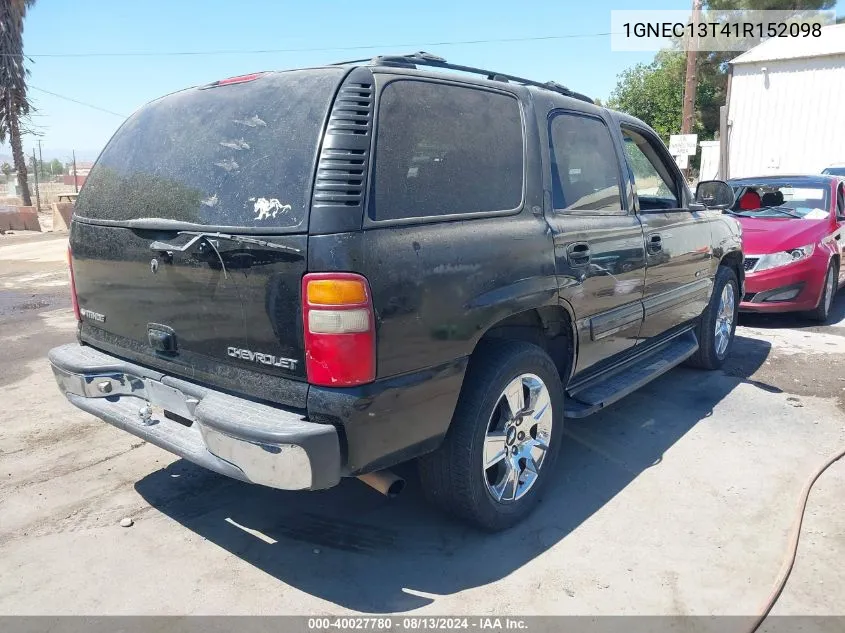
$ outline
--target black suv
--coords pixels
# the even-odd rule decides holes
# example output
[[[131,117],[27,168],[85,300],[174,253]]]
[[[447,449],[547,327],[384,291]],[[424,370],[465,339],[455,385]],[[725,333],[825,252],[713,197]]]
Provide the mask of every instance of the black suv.
[[[102,153],[79,196],[70,233],[71,280],[80,342],[53,349],[49,356],[59,385],[73,405],[167,450],[224,475],[285,490],[331,488],[343,477],[357,476],[388,494],[402,485],[386,468],[416,458],[425,494],[436,504],[488,530],[512,526],[536,503],[562,443],[564,418],[591,415],[683,361],[708,369],[718,368],[730,350],[744,275],[739,224],[719,211],[734,202],[732,190],[719,180],[700,184],[695,200],[668,151],[653,130],[639,120],[601,107],[562,86],[452,64],[420,52],[308,69],[239,76],[165,96],[140,109],[123,124]]]

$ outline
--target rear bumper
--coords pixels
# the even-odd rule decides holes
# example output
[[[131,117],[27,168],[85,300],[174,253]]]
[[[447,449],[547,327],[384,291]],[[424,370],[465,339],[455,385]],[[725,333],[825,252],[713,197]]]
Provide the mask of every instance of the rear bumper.
[[[200,386],[75,343],[52,349],[49,357],[58,385],[71,403],[83,410],[164,449],[215,472],[241,480],[287,490],[312,490],[328,488],[338,484],[341,474],[341,453],[337,430],[331,425],[305,421],[303,413],[265,405]],[[182,422],[163,416],[164,409],[176,415]]]

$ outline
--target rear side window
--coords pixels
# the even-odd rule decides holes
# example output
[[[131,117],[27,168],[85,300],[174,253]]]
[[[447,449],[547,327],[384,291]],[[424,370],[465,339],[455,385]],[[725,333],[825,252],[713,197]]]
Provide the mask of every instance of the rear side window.
[[[313,174],[322,128],[334,92],[342,77],[342,68],[270,73],[248,82],[205,89],[189,89],[158,100],[146,106],[127,120],[105,148],[88,178],[76,206],[77,215],[88,218],[119,221],[146,218],[158,218],[206,225],[295,230],[306,222]]]
[[[372,217],[378,221],[517,209],[521,205],[523,190],[523,127],[519,103],[514,97],[484,90],[413,80],[395,80],[385,86],[380,98],[374,186],[371,209]]]
[[[626,212],[622,208],[619,163],[609,129],[601,120],[593,117],[568,113],[559,113],[552,118],[550,133],[554,209],[568,212],[603,213],[621,214]]]

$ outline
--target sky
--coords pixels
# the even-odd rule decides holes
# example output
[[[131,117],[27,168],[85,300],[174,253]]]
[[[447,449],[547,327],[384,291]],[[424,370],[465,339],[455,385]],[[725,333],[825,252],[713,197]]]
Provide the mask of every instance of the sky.
[[[38,0],[28,13],[24,28],[24,52],[30,56],[30,96],[37,110],[32,122],[40,136],[44,158],[68,159],[75,148],[78,159],[93,160],[122,121],[144,103],[175,90],[249,72],[293,68],[384,54],[425,50],[460,64],[482,67],[544,81],[553,80],[595,98],[607,99],[623,69],[654,58],[651,52],[611,52],[609,35],[611,10],[633,8],[623,0],[592,0],[585,2],[538,0],[431,0],[411,3],[396,1],[179,0],[147,0],[140,2],[93,0]],[[636,9],[689,9],[691,0],[644,0]],[[532,41],[444,44],[449,42],[560,37]],[[24,149],[30,154],[37,137],[24,137]],[[164,54],[213,51],[218,54]],[[0,146],[0,154],[9,154],[8,146]],[[67,100],[81,101],[101,110]]]

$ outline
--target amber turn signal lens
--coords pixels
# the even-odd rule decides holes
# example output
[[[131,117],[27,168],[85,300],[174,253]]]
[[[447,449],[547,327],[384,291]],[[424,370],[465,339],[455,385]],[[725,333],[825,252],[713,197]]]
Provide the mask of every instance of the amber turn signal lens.
[[[347,305],[362,304],[366,302],[367,298],[365,285],[362,281],[346,279],[320,279],[307,281],[307,301],[314,305]]]

